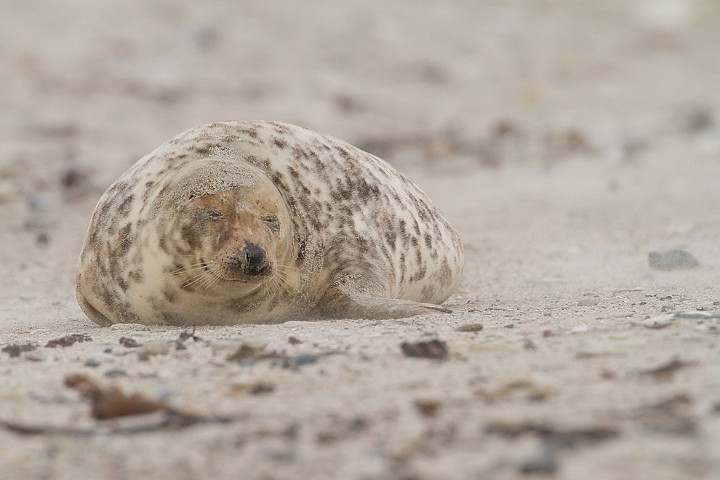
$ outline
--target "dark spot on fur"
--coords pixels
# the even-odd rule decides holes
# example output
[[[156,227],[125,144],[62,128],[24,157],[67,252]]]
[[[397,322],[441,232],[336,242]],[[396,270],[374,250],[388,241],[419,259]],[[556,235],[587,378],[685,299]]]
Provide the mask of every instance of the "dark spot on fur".
[[[287,143],[284,139],[277,137],[276,136],[273,140],[274,144],[278,147],[282,149],[284,149],[286,148],[288,144]]]
[[[390,231],[386,231],[384,235],[386,240],[388,244],[392,250],[395,250],[396,244],[396,237],[394,233]]]
[[[141,271],[139,270],[134,270],[129,272],[128,276],[130,281],[134,282],[135,283],[143,283],[143,275]]]
[[[160,249],[165,253],[170,254],[170,251],[167,245],[166,237],[164,235],[160,235],[159,244]]]
[[[431,248],[432,244],[432,238],[429,234],[425,234],[424,237],[425,244],[428,249]]]
[[[175,292],[169,289],[163,289],[163,294],[166,300],[170,303],[175,303],[177,300],[178,296],[177,292]]]
[[[351,158],[351,154],[349,153],[347,149],[341,146],[336,146],[335,148],[336,150],[340,155],[343,159],[348,160]]]
[[[255,128],[245,128],[247,129],[242,129],[241,128],[240,133],[248,136],[256,140],[259,136],[258,130]]]
[[[132,241],[130,234],[132,227],[132,223],[126,223],[118,232],[118,237],[117,248],[111,254],[119,256],[124,256],[129,250],[131,246]]]
[[[126,196],[120,205],[118,211],[119,214],[123,217],[127,216],[129,212],[131,203],[134,198],[134,194],[129,194],[131,195]]]
[[[273,126],[276,133],[280,135],[287,135],[291,133],[292,133],[290,127],[289,129],[286,125],[276,122],[269,122],[269,124]]]
[[[199,232],[194,228],[190,226],[186,225],[181,228],[181,235],[183,239],[191,249],[196,249],[200,247],[201,243]]]

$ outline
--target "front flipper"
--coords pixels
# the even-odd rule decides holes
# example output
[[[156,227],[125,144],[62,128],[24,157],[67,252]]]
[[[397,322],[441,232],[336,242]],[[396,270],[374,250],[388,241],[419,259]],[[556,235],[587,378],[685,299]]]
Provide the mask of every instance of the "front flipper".
[[[442,306],[428,303],[422,303],[403,299],[389,298],[382,293],[381,289],[369,282],[349,276],[334,284],[333,293],[324,305],[324,309],[328,315],[337,318],[355,318],[382,319],[401,318],[438,312],[447,313],[452,313],[452,310]]]
[[[352,316],[359,318],[380,319],[391,318],[401,318],[424,314],[440,312],[445,313],[452,313],[452,310],[442,306],[426,303],[421,303],[408,300],[388,298],[366,294],[349,294],[348,299],[356,305],[354,309],[357,314]]]

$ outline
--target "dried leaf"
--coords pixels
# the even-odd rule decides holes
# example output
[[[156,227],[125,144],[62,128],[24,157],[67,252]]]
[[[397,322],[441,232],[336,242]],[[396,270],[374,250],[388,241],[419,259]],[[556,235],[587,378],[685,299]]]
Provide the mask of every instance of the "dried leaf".
[[[126,395],[117,387],[102,388],[83,374],[73,374],[65,378],[65,385],[78,391],[91,403],[93,418],[100,420],[110,419],[124,416],[141,414],[170,409],[166,403],[145,398],[138,394]]]

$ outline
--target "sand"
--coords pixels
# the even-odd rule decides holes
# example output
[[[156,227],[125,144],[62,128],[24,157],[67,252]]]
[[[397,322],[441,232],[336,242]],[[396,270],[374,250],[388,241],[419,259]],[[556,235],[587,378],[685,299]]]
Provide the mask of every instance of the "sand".
[[[720,473],[720,122],[720,100],[720,8],[708,1],[368,2],[96,2],[79,0],[58,2],[3,2],[0,16],[0,350],[0,479],[244,478],[249,479],[504,479],[534,477],[565,479],[713,479]],[[178,328],[128,325],[100,328],[86,318],[74,300],[74,269],[92,209],[103,190],[137,159],[179,131],[211,121],[248,118],[283,120],[340,137],[385,158],[416,181],[447,214],[463,238],[468,263],[461,291],[447,302],[454,312],[392,321],[342,320],[197,328],[193,335]],[[70,374],[83,374],[106,396],[135,394],[165,405],[159,412],[98,421],[88,399],[64,382]],[[687,251],[699,266],[662,271],[649,265],[649,252]],[[433,341],[442,359],[407,357],[400,344]],[[71,335],[83,341],[52,348],[47,343]],[[231,359],[242,345],[251,358]]]

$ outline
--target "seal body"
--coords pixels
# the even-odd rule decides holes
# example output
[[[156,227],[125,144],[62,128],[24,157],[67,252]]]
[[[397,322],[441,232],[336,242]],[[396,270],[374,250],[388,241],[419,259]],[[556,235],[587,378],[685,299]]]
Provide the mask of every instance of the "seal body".
[[[332,318],[396,318],[449,309],[438,306],[458,288],[464,263],[460,238],[444,216],[415,184],[384,161],[342,141],[295,126],[275,122],[247,121],[210,124],[183,132],[138,161],[106,190],[94,211],[77,268],[77,300],[89,318],[99,324],[128,323],[184,325],[223,325],[245,323],[275,323],[290,320]]]

